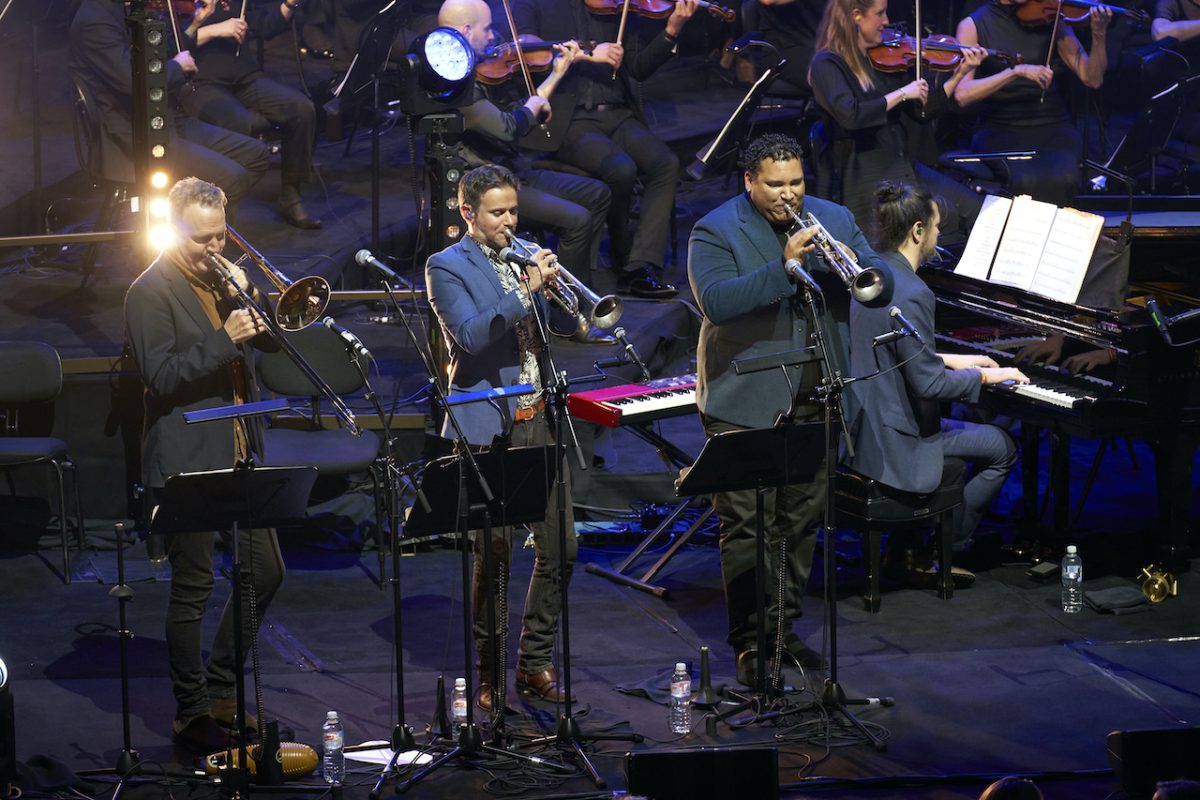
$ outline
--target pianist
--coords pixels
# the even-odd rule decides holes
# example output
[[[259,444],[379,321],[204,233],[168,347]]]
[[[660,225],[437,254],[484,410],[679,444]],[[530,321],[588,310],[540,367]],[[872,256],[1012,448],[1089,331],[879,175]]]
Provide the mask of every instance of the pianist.
[[[851,375],[863,379],[851,384],[849,431],[856,451],[848,467],[895,489],[918,493],[932,492],[940,482],[946,456],[966,460],[974,472],[964,486],[964,503],[953,513],[954,549],[965,550],[978,523],[1017,460],[1017,449],[1008,434],[998,427],[938,417],[938,401],[977,401],[982,385],[1029,381],[1018,369],[1000,368],[989,356],[939,355],[933,351],[935,297],[915,271],[935,253],[940,215],[938,206],[926,189],[903,184],[881,183],[876,192],[879,252],[895,283],[892,304],[872,309],[851,300],[850,317]],[[891,311],[896,307],[920,337],[909,335],[876,344],[876,340],[903,328]],[[974,580],[970,572],[955,568],[955,583],[965,587]]]
[[[703,315],[698,347],[697,403],[707,435],[773,425],[778,412],[788,410],[794,388],[806,395],[820,379],[819,364],[793,369],[794,387],[778,369],[739,376],[729,366],[733,359],[797,349],[810,344],[811,325],[801,295],[786,264],[789,259],[802,259],[806,270],[820,282],[833,281],[824,293],[834,320],[827,320],[833,356],[847,361],[844,324],[847,311],[846,289],[811,254],[814,228],[794,230],[794,220],[785,207],[814,214],[831,235],[856,253],[861,263],[872,263],[876,257],[852,215],[844,206],[806,195],[800,145],[788,136],[764,135],[749,143],[742,157],[746,192],[729,200],[697,222],[689,241],[688,268],[692,290]],[[812,526],[820,519],[825,491],[824,468],[819,466],[815,481],[766,492],[765,509],[769,559],[767,574],[767,631],[772,640],[778,611],[776,583],[778,542],[786,536],[785,645],[789,656],[805,668],[822,668],[824,661],[790,629],[801,613],[800,605],[811,568],[815,536]],[[756,500],[754,491],[718,493],[712,499],[721,524],[720,553],[728,610],[728,641],[736,655],[738,681],[755,685],[755,584]],[[818,405],[800,405],[796,421],[805,422],[821,418]]]
[[[539,390],[512,403],[472,403],[460,406],[456,416],[470,445],[490,446],[496,437],[511,436],[512,446],[539,446],[552,443],[542,390],[543,345],[532,313],[535,302],[543,315],[549,310],[541,289],[558,272],[553,253],[541,249],[532,257],[536,264],[520,269],[506,262],[500,253],[511,244],[509,231],[517,227],[517,181],[507,168],[488,164],[465,172],[459,182],[459,207],[468,227],[468,236],[429,258],[426,267],[427,298],[444,331],[450,354],[449,379],[453,390],[473,391],[519,383],[534,385]],[[556,492],[551,492],[544,522],[532,524],[536,560],[525,604],[516,677],[517,686],[526,696],[557,702],[563,701],[551,660],[560,606],[560,585],[565,592],[576,553],[569,472],[566,472],[567,575],[560,576]],[[476,558],[473,584],[474,626],[480,681],[479,706],[491,712],[493,702],[489,633],[482,566],[482,536],[475,535]],[[493,552],[501,580],[495,582],[497,615],[503,614],[512,543],[511,526],[493,532]]]

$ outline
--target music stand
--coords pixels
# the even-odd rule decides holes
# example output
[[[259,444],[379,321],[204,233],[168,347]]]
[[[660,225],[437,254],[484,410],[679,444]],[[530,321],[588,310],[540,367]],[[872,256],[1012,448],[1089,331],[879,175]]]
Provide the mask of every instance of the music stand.
[[[233,469],[177,474],[167,479],[149,529],[152,534],[187,534],[230,531],[232,540],[232,592],[234,636],[236,726],[238,737],[238,759],[235,765],[226,767],[228,774],[223,778],[222,785],[235,794],[249,787],[245,721],[244,643],[242,639],[242,611],[241,562],[238,527],[274,527],[305,518],[309,495],[317,476],[316,467],[258,467],[246,461]],[[276,785],[282,782],[277,723],[271,722],[259,733],[262,741],[259,757],[258,780],[261,785]]]
[[[428,509],[414,504],[404,527],[409,535],[460,533],[462,542],[464,668],[468,699],[466,723],[461,728],[456,746],[395,787],[396,794],[402,793],[449,761],[484,752],[547,766],[563,766],[508,750],[502,746],[506,675],[496,675],[499,665],[494,593],[492,585],[494,567],[491,537],[494,525],[509,526],[541,521],[545,518],[549,492],[558,474],[552,445],[514,448],[495,447],[474,456],[480,474],[491,489],[492,498],[485,494],[479,481],[468,481],[466,467],[459,456],[447,456],[428,463],[420,484],[430,501]],[[490,663],[492,686],[493,744],[484,743],[474,722],[472,647],[473,643],[468,536],[470,530],[482,531],[487,616],[489,620]]]
[[[792,484],[812,481],[823,456],[823,423],[813,422],[720,433],[707,440],[697,460],[677,484],[676,495],[683,496],[749,490],[756,491],[756,522],[757,526],[755,564],[757,674],[755,690],[761,697],[769,694],[766,682],[766,558],[764,497],[767,489],[779,489]]]

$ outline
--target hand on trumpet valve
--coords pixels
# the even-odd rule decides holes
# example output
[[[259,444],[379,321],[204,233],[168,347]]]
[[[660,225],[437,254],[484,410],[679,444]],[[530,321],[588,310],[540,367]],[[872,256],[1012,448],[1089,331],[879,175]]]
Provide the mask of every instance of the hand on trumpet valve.
[[[535,252],[531,258],[537,266],[529,266],[525,268],[526,281],[531,293],[535,293],[542,290],[544,286],[555,278],[559,270],[557,258],[553,252],[543,248]]]
[[[785,261],[790,259],[803,260],[804,256],[813,251],[816,246],[814,239],[819,231],[817,226],[803,227],[790,235],[784,249],[784,257]]]
[[[266,323],[258,313],[249,309],[236,309],[230,313],[223,327],[233,343],[238,344],[245,342],[266,331]]]

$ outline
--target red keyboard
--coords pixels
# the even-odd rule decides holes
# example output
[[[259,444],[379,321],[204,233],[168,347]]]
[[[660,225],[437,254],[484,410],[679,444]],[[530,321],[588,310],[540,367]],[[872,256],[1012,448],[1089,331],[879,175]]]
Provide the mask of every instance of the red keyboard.
[[[692,374],[657,379],[644,383],[627,384],[588,391],[568,395],[568,410],[573,417],[609,427],[617,427],[696,412],[695,388],[697,376]]]

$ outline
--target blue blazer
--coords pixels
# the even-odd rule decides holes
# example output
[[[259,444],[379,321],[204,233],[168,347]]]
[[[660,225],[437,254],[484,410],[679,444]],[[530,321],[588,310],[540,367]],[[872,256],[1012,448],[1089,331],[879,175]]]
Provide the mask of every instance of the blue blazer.
[[[772,426],[777,414],[788,409],[793,393],[780,369],[738,376],[729,364],[732,360],[801,348],[811,344],[802,299],[784,267],[783,248],[773,228],[744,193],[721,205],[697,222],[689,241],[688,272],[692,290],[703,315],[697,353],[698,368],[697,405],[704,415],[746,427]],[[805,259],[805,267],[821,285],[827,303],[831,353],[843,375],[848,368],[848,293],[844,284],[810,253]],[[819,219],[831,235],[854,251],[864,266],[876,263],[877,257],[847,208],[809,195],[802,206]],[[790,368],[793,385],[799,387],[801,368]]]
[[[853,397],[849,428],[856,454],[847,464],[855,471],[900,490],[921,493],[933,491],[940,483],[944,459],[941,433],[938,427],[937,400],[977,401],[981,390],[982,374],[976,369],[948,370],[934,348],[935,296],[900,253],[891,250],[881,257],[895,280],[892,304],[872,309],[852,300],[850,310],[850,344],[851,374],[856,377],[880,374],[851,384],[848,390]],[[885,345],[873,347],[873,337],[894,330],[890,307],[898,306],[928,345],[922,346],[912,337],[905,337]]]
[[[429,258],[426,267],[426,284],[429,302],[439,320],[448,342],[450,359],[450,393],[475,391],[512,385],[519,382],[520,371],[516,324],[529,313],[516,292],[506,292],[488,259],[471,237],[465,236],[456,243]],[[491,445],[495,436],[507,434],[511,429],[516,406],[516,397],[502,402],[477,402],[455,407],[455,415],[469,444]],[[546,313],[547,305],[540,293],[535,296],[542,314]],[[448,420],[443,426],[442,435],[450,435]]]

